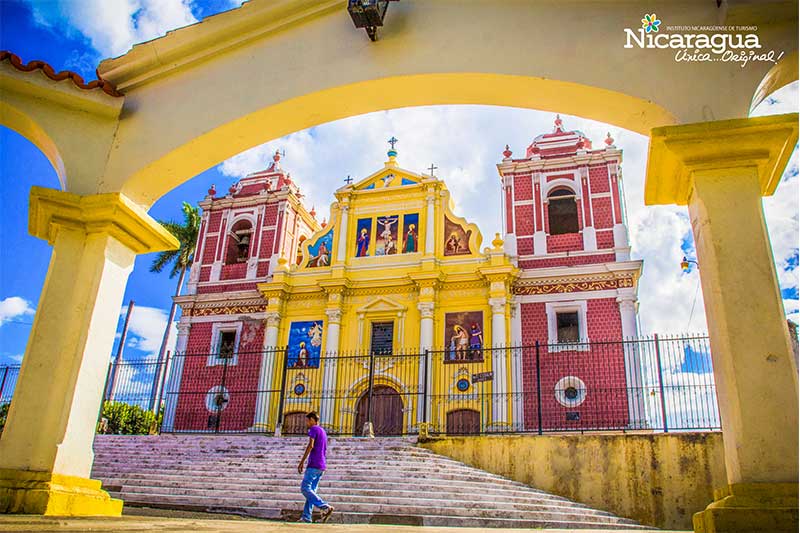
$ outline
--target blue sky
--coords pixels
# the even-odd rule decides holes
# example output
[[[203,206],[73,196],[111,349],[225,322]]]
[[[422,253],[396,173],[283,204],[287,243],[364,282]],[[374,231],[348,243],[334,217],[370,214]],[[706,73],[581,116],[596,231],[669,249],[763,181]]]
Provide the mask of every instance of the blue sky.
[[[346,176],[363,177],[380,167],[385,158],[386,138],[397,135],[400,165],[419,172],[434,162],[453,193],[458,213],[478,223],[487,242],[499,228],[499,188],[495,166],[506,142],[518,156],[537,134],[552,130],[553,114],[528,110],[479,106],[444,106],[403,109],[354,117],[296,133],[252,149],[210,169],[161,198],[150,211],[158,219],[179,218],[181,201],[198,202],[213,182],[220,191],[241,176],[264,167],[277,147],[287,151],[284,163],[321,217],[327,216],[332,194]],[[12,50],[26,61],[42,59],[59,69],[72,69],[93,80],[95,66],[103,58],[123,54],[132,43],[157,37],[169,30],[238,5],[232,0],[54,0],[44,1],[0,0],[0,49]],[[640,289],[640,313],[643,332],[705,331],[705,317],[696,269],[684,274],[678,264],[682,256],[695,254],[686,208],[664,206],[645,208],[642,202],[647,139],[628,131],[584,119],[563,116],[566,128],[583,130],[598,146],[608,130],[625,155],[623,167],[633,254],[646,262]],[[0,127],[0,183],[5,197],[0,247],[0,365],[20,362],[50,258],[50,246],[27,234],[27,196],[31,185],[58,188],[57,177],[44,156],[23,137]],[[135,300],[136,307],[125,352],[126,359],[153,357],[159,346],[176,281],[165,274],[157,275],[147,272],[153,256],[139,256],[128,284],[124,301]],[[798,318],[798,173],[796,152],[777,194],[764,202],[787,315]],[[797,84],[775,94],[756,114],[797,111]],[[121,327],[125,304],[119,313]]]

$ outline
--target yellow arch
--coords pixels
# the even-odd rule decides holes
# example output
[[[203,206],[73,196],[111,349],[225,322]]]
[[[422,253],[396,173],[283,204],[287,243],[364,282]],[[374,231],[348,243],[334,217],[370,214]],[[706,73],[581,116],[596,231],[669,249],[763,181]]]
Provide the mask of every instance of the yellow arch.
[[[523,108],[565,113],[608,123],[646,135],[652,127],[679,123],[675,116],[657,104],[622,93],[575,83],[527,76],[467,72],[457,73],[412,75],[369,80],[298,96],[244,115],[201,134],[165,153],[124,180],[122,192],[138,203],[148,206],[172,189],[200,173],[245,150],[294,132],[336,120],[381,110],[430,105],[490,105]],[[116,188],[112,180],[108,186]]]
[[[0,100],[0,124],[9,128],[23,136],[36,146],[48,159],[56,172],[62,190],[66,189],[66,172],[65,165],[57,146],[53,140],[38,123],[29,116],[6,102]]]

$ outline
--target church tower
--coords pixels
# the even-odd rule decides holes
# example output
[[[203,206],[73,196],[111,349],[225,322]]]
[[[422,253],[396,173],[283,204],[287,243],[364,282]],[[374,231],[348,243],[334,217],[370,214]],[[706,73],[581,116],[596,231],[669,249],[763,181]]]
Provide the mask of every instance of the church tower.
[[[544,428],[579,427],[586,424],[614,428],[642,426],[645,415],[641,387],[641,371],[637,352],[620,341],[637,337],[637,285],[643,262],[631,260],[625,212],[621,170],[622,154],[609,134],[601,149],[592,149],[592,143],[581,131],[567,131],[558,115],[552,132],[537,136],[527,148],[524,158],[515,159],[507,146],[502,162],[497,165],[501,180],[506,252],[521,271],[513,290],[518,312],[515,318],[513,341],[527,347],[539,344],[539,366],[535,365],[533,350],[524,350],[530,360],[523,365],[526,390],[534,390],[540,381]],[[530,424],[530,409],[526,409],[526,424]]]

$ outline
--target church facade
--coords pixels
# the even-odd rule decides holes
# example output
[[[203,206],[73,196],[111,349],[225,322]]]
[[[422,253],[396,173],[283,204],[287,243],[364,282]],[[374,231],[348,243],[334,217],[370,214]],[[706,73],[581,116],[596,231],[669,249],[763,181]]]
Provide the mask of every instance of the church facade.
[[[581,132],[566,131],[558,118],[553,132],[538,136],[519,160],[507,148],[499,165],[504,234],[485,244],[478,226],[457,215],[445,180],[401,168],[393,146],[384,165],[370,176],[337,189],[329,221],[317,222],[315,213],[304,208],[300,191],[276,156],[268,169],[243,178],[221,198],[213,188],[202,202],[203,220],[187,294],[176,299],[182,309],[176,351],[165,396],[164,431],[272,431],[300,427],[304,412],[318,410],[322,424],[335,434],[360,434],[368,421],[378,434],[416,433],[423,425],[454,433],[580,428],[583,423],[612,428],[640,427],[644,416],[640,366],[635,349],[627,349],[622,338],[636,336],[636,290],[642,262],[630,260],[621,184],[621,153],[610,138],[596,151]],[[618,349],[596,349],[594,340],[615,341]]]

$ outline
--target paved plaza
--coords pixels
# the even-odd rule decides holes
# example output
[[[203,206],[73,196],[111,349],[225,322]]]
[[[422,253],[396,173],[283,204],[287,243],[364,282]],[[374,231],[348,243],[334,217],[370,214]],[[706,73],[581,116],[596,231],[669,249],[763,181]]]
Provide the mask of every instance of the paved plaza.
[[[224,520],[200,518],[169,518],[134,516],[126,516],[115,518],[62,518],[25,515],[0,515],[0,532],[13,532],[17,533],[30,532],[103,532],[107,531],[122,532],[136,531],[209,533],[213,532],[228,533],[266,533],[302,533],[306,532],[355,533],[486,533],[486,528],[472,528],[422,527],[384,525],[312,524],[285,523],[243,519],[233,520]],[[548,529],[550,533],[566,532],[577,533],[597,532],[599,530],[578,530]],[[534,531],[530,529],[504,529],[499,531],[506,533]],[[660,531],[664,533],[679,533],[653,529],[641,531]],[[611,533],[618,530],[602,530]]]

